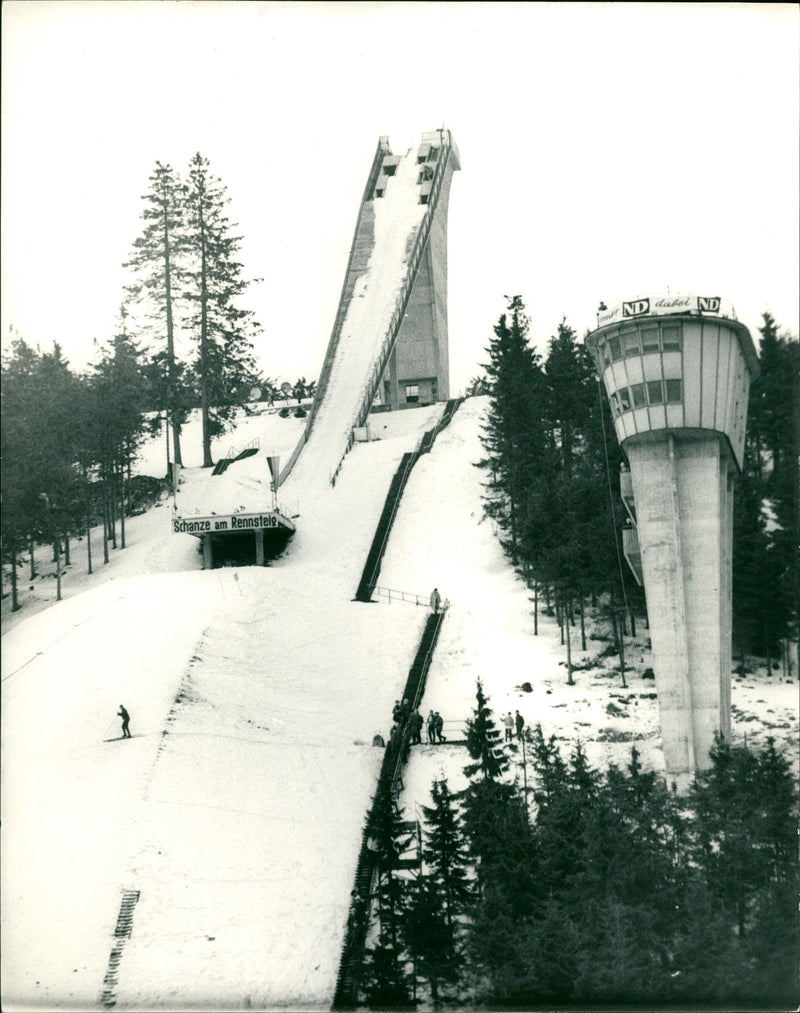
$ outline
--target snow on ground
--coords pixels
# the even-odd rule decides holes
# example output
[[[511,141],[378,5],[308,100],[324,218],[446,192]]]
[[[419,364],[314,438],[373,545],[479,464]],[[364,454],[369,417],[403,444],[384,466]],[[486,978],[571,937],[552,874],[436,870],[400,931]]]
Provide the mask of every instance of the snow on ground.
[[[214,475],[212,469],[199,466],[182,469],[176,501],[177,515],[187,518],[198,515],[229,514],[236,512],[252,513],[272,508],[273,503],[271,479],[267,456],[278,456],[285,464],[304,432],[307,418],[297,418],[292,414],[283,419],[276,408],[241,420],[234,434],[225,436],[212,443],[212,455],[215,461],[223,457],[232,459],[247,448],[256,450],[255,454],[233,462],[220,474]],[[187,435],[187,443],[194,434],[190,429]],[[194,446],[196,440],[188,445]]]
[[[257,442],[262,456],[276,454],[289,456],[305,428],[306,418],[295,418],[293,412],[299,406],[295,398],[269,407],[264,403],[255,403],[250,406],[250,415],[243,410],[236,420],[234,431],[212,438],[211,443],[212,456],[215,461],[227,456],[233,456],[253,442]],[[198,409],[192,411],[182,429],[181,446],[183,467],[190,469],[201,469],[203,464],[201,413]],[[167,473],[166,438],[162,429],[161,435],[145,442],[139,452],[134,473],[162,477]],[[281,418],[279,412],[286,407],[290,413],[287,418]],[[303,408],[308,412],[310,401],[302,401]]]
[[[117,1009],[257,1008],[326,1009],[332,997],[362,828],[382,756],[371,737],[389,732],[392,703],[401,693],[428,611],[408,603],[352,601],[391,478],[402,456],[441,415],[440,407],[371,416],[372,442],[355,445],[330,493],[303,499],[290,548],[270,567],[201,571],[196,539],[169,533],[169,503],[128,522],[129,546],[90,578],[73,571],[65,576],[65,600],[51,608],[28,597],[3,638],[2,992],[4,1008],[98,1009],[122,890],[141,891],[117,975]],[[586,655],[573,643],[574,661],[595,661],[567,687],[563,648],[554,621],[541,615],[535,638],[529,593],[515,576],[480,508],[479,433],[485,399],[466,401],[414,470],[403,498],[378,583],[385,587],[426,596],[435,584],[451,603],[429,674],[422,710],[439,709],[450,737],[460,737],[480,675],[497,717],[514,708],[568,745],[579,736],[592,760],[626,761],[634,741],[647,764],[662,769],[654,682],[640,677],[648,664],[645,630],[629,646],[628,689],[600,652],[607,641],[590,639]],[[754,743],[771,734],[795,753],[798,688],[777,671],[733,680],[734,735]],[[458,788],[467,754],[461,745],[425,746],[412,748],[403,800],[408,814],[429,801],[430,782],[445,773]],[[121,702],[131,711],[134,740],[103,742],[119,729],[114,715]]]

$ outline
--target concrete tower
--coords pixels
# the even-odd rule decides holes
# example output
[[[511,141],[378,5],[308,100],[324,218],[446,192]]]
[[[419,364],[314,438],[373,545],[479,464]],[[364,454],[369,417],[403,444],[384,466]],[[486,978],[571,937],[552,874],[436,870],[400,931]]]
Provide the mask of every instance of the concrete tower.
[[[609,399],[617,436],[631,468],[621,479],[621,492],[633,524],[624,533],[625,554],[646,594],[667,776],[684,788],[695,770],[707,768],[715,733],[730,734],[732,513],[734,480],[742,465],[749,386],[758,369],[757,355],[748,329],[738,321],[731,305],[715,296],[673,294],[644,296],[600,311],[597,328],[586,340]]]
[[[429,236],[413,284],[400,329],[382,381],[380,398],[392,408],[434,403],[450,398],[447,308],[447,227],[449,195],[453,172],[460,168],[458,150],[449,131],[423,132],[421,145],[405,155],[416,163],[420,202],[430,206],[431,218]],[[392,155],[384,159],[383,170],[400,161],[400,156]]]

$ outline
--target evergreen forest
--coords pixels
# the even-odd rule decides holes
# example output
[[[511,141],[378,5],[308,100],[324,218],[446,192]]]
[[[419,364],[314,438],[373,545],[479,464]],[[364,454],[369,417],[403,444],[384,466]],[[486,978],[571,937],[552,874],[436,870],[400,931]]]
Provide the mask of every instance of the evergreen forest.
[[[445,777],[434,780],[423,814],[417,865],[409,872],[409,824],[402,810],[383,805],[384,818],[373,828],[380,857],[378,900],[374,906],[361,989],[369,1008],[404,1008],[419,1002],[461,1008],[540,1009],[553,1007],[787,1009],[796,1004],[798,939],[797,791],[789,766],[771,740],[758,752],[717,740],[710,769],[698,775],[687,796],[675,794],[659,775],[642,769],[635,747],[626,766],[592,769],[579,743],[567,756],[537,726],[504,743],[479,680],[475,708],[465,733],[471,762],[464,767],[468,786],[453,792]]]

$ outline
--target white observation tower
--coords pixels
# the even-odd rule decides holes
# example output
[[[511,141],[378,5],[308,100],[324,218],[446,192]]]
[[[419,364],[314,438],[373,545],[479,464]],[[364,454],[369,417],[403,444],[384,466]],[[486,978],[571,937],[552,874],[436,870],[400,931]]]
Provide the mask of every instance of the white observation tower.
[[[597,328],[585,339],[609,400],[618,439],[631,468],[621,476],[621,493],[632,523],[623,533],[626,556],[646,594],[667,777],[685,789],[695,770],[708,768],[715,732],[730,735],[732,518],[734,480],[742,466],[749,385],[758,372],[758,358],[748,329],[738,321],[731,305],[719,297],[682,293],[645,296],[616,304],[599,312]]]

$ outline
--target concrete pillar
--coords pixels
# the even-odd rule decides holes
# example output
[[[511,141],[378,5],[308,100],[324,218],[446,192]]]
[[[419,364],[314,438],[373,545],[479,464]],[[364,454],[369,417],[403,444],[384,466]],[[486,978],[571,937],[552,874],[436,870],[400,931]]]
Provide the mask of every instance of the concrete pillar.
[[[213,552],[211,538],[211,534],[205,534],[202,536],[203,554],[203,569],[213,569]]]
[[[254,531],[255,544],[256,562],[256,566],[263,566],[265,561],[264,544],[264,533],[262,529]]]
[[[389,386],[389,398],[388,402],[392,410],[397,410],[399,406],[398,371],[397,370],[397,351],[395,346],[392,351],[389,358],[388,368],[386,372],[388,376]]]
[[[636,502],[637,520],[661,719],[667,775],[684,787],[695,769],[707,769],[716,730],[730,731],[730,528],[732,517],[732,484],[725,453],[717,435],[711,433],[678,440],[671,434],[664,440],[627,445]]]

